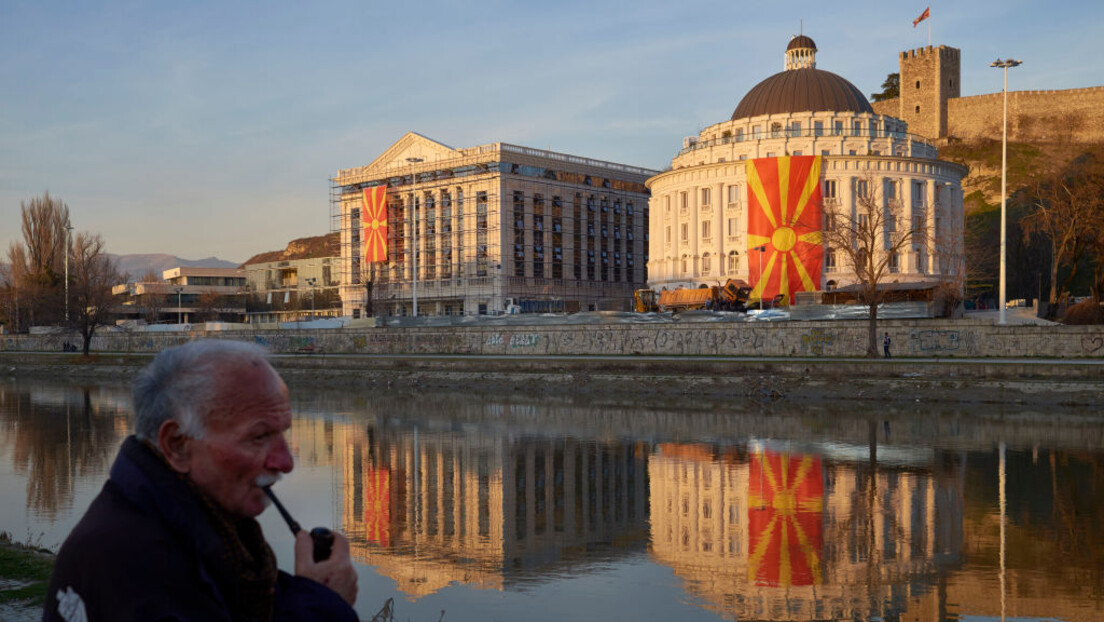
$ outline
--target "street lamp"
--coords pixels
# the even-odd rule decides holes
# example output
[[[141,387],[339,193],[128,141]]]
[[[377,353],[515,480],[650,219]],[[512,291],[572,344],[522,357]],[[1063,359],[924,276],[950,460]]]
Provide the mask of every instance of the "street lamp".
[[[760,310],[764,309],[763,301],[765,286],[762,285],[762,261],[763,255],[766,251],[766,244],[751,248],[751,250],[759,251],[759,280],[757,281],[757,285],[760,289]]]
[[[1006,259],[1007,255],[1006,246],[1006,189],[1007,165],[1007,68],[1019,66],[1023,61],[1012,59],[998,59],[989,66],[1003,69],[1003,126],[1002,149],[1001,209],[1000,238],[999,283],[999,324],[1004,325],[1006,321]]]
[[[418,280],[418,243],[417,228],[418,224],[416,192],[414,188],[416,184],[416,164],[424,161],[424,158],[409,157],[405,160],[411,164],[412,169],[411,182],[411,220],[412,224],[411,233],[413,244],[412,258],[413,266],[413,278],[412,301],[413,317],[418,317],[418,300],[417,296]]]
[[[65,228],[67,233],[66,238],[66,245],[64,261],[65,279],[65,321],[68,325],[69,319],[69,257],[71,250],[71,232],[73,228],[69,222],[66,222]]]
[[[305,279],[305,281],[311,289],[311,318],[313,321],[315,314],[315,286],[317,282],[317,279],[313,277]]]
[[[183,289],[180,285],[173,288],[178,298],[178,325],[183,323],[182,320],[182,309],[181,296]]]

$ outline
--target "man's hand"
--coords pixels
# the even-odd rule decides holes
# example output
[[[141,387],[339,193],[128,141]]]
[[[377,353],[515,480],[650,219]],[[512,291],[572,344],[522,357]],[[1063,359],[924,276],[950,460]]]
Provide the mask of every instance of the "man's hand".
[[[348,539],[342,534],[334,531],[334,542],[331,556],[326,560],[317,563],[313,561],[313,542],[307,530],[300,530],[296,537],[295,548],[295,575],[311,579],[328,587],[335,591],[351,606],[355,604],[357,593],[357,575],[351,563]]]

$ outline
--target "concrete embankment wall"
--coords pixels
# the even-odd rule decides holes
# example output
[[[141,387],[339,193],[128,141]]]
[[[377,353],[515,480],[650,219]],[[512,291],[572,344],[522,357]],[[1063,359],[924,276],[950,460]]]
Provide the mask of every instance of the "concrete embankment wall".
[[[616,356],[647,355],[712,356],[803,356],[844,357],[863,356],[867,342],[866,321],[830,322],[636,324],[384,328],[259,331],[196,331],[184,333],[99,332],[92,342],[93,351],[147,353],[202,337],[253,341],[277,353],[495,355],[593,355]],[[893,355],[915,357],[1104,358],[1104,326],[999,326],[979,321],[926,320],[922,321],[892,320],[879,323],[879,342],[884,331],[891,335]],[[77,342],[75,335],[9,335],[0,337],[0,351],[61,351],[63,341]]]

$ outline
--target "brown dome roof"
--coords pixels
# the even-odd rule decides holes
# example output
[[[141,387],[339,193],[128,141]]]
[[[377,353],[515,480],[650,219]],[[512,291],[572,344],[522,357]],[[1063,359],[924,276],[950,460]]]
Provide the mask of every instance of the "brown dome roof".
[[[810,37],[802,35],[799,35],[792,38],[787,47],[787,51],[802,48],[811,48],[816,51],[816,45]]]
[[[861,91],[847,80],[831,72],[810,68],[804,68],[780,72],[764,80],[750,90],[739,103],[732,115],[732,120],[770,114],[801,112],[842,111],[873,113],[873,109]]]

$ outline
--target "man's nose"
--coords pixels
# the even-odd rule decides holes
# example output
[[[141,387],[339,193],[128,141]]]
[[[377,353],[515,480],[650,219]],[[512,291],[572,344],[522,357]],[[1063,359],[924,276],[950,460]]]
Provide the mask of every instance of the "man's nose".
[[[294,466],[294,460],[292,456],[286,440],[284,436],[280,435],[266,457],[265,468],[272,471],[278,471],[284,473],[290,472]]]

